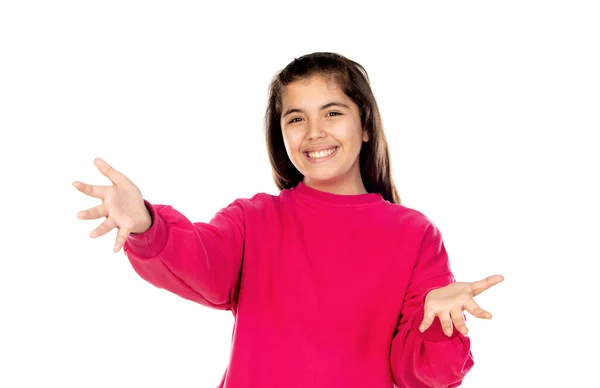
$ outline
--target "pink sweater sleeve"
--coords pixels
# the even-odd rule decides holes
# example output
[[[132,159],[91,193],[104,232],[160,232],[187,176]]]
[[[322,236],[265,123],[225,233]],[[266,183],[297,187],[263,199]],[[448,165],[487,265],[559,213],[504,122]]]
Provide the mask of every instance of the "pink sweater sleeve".
[[[179,212],[168,205],[153,205],[145,201],[152,218],[152,227],[142,234],[131,234],[124,246],[124,251],[134,269],[140,277],[159,288],[167,290],[177,295],[209,307],[226,310],[231,308],[239,277],[242,259],[245,230],[244,213],[240,200],[237,200],[217,213],[210,223],[192,222]]]
[[[440,233],[434,224],[430,224],[427,228],[423,239],[411,282],[406,294],[396,333],[393,339],[390,360],[394,381],[397,386],[405,388],[451,388],[460,386],[464,377],[474,365],[470,347],[470,339],[454,329],[451,337],[447,337],[443,332],[439,318],[423,333],[418,330],[422,321],[425,296],[430,290],[447,285],[455,281],[451,272],[447,253]]]

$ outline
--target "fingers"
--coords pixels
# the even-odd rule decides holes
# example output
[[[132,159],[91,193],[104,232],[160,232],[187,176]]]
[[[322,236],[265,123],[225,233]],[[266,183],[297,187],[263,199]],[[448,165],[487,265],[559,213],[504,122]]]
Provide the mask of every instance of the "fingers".
[[[95,238],[99,237],[106,234],[114,228],[116,227],[116,225],[113,218],[109,218],[100,225],[90,233],[90,237]]]
[[[450,313],[452,321],[454,326],[458,331],[464,335],[467,335],[468,331],[463,313],[462,314],[462,309],[453,309]]]
[[[92,197],[101,199],[105,196],[107,188],[106,186],[98,186],[86,184],[78,181],[74,181],[73,185],[76,189],[85,194]]]
[[[452,323],[449,312],[445,311],[441,311],[438,316],[440,320],[444,333],[449,337],[452,335],[453,330]]]
[[[107,208],[105,204],[101,204],[92,208],[78,212],[77,217],[80,219],[85,220],[98,219],[104,217],[108,217],[108,212]]]
[[[425,309],[424,314],[423,320],[419,328],[419,332],[423,332],[429,328],[433,322],[435,318],[435,311],[430,309]]]
[[[464,308],[468,312],[475,317],[485,319],[491,319],[493,315],[489,312],[483,309],[482,309],[472,298],[465,303]]]
[[[504,277],[501,275],[492,275],[482,280],[472,283],[472,290],[473,296],[475,296],[497,284],[503,281]]]
[[[99,171],[109,179],[110,179],[113,184],[117,185],[122,184],[128,181],[128,179],[125,175],[120,172],[116,170],[105,161],[98,157],[94,159],[94,162]]]
[[[443,311],[438,314],[443,331],[446,336],[451,337],[453,330],[453,326],[454,315],[451,320],[449,312]],[[435,312],[432,310],[427,310],[424,316],[423,321],[418,330],[422,333],[430,327],[433,322],[435,318]],[[461,310],[459,310],[459,314],[462,319],[463,317],[463,324],[465,330],[466,326]]]
[[[116,241],[114,247],[114,251],[115,253],[119,251],[122,248],[131,232],[129,228],[125,227],[120,227],[118,230],[118,235],[117,233]]]

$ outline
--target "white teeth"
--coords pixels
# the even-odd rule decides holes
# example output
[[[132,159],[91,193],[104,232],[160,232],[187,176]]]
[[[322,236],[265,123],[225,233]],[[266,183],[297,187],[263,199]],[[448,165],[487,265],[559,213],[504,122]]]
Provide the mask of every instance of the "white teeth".
[[[308,152],[307,155],[312,159],[322,158],[331,155],[336,149],[336,147],[326,150],[324,150],[313,152]]]

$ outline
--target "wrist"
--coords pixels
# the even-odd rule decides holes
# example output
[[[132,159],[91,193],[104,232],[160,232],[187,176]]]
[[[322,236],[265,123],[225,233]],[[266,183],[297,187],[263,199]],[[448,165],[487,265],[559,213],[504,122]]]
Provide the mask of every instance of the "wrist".
[[[146,200],[144,204],[145,211],[143,216],[141,217],[142,221],[138,223],[132,228],[131,233],[134,234],[142,234],[146,232],[152,227],[153,223],[153,219],[151,211],[146,203]]]

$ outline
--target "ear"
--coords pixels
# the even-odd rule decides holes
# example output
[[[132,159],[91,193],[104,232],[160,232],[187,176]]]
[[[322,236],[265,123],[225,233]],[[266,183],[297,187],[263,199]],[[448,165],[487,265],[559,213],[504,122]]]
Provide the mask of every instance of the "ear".
[[[363,133],[362,138],[363,142],[368,142],[370,139],[368,132],[366,129],[363,129]]]

